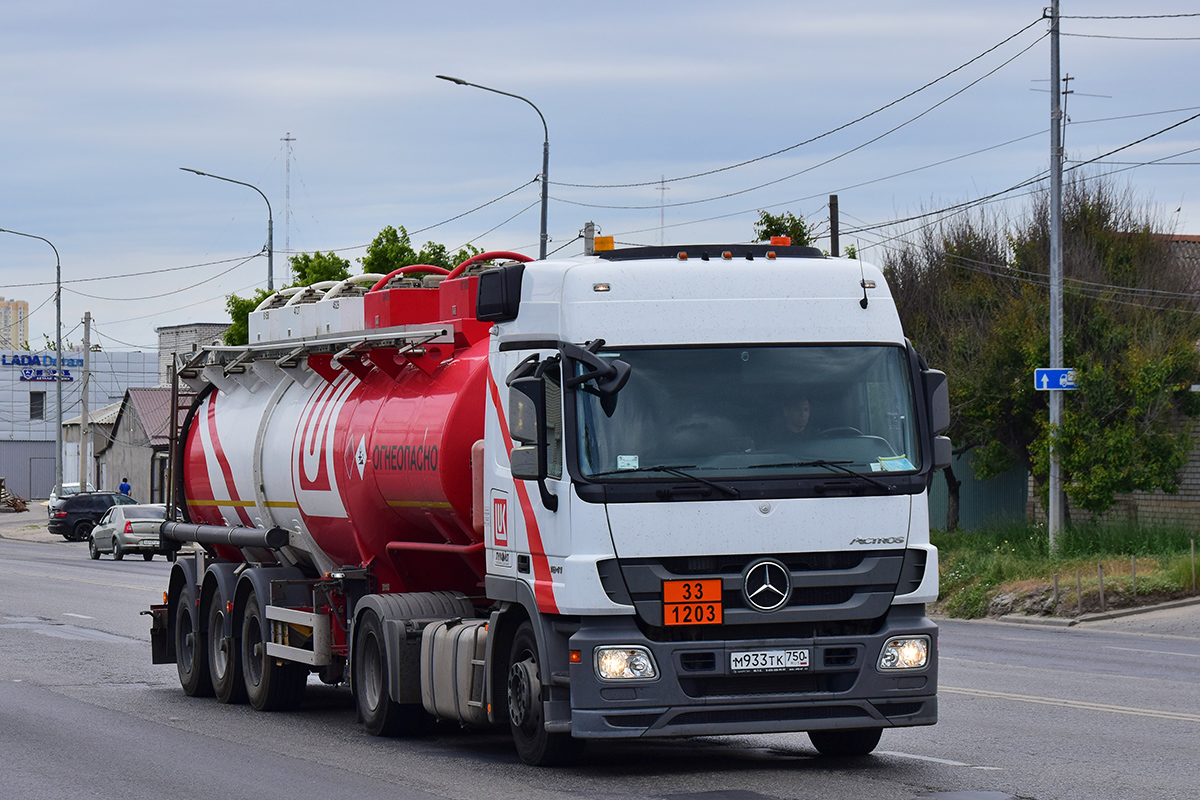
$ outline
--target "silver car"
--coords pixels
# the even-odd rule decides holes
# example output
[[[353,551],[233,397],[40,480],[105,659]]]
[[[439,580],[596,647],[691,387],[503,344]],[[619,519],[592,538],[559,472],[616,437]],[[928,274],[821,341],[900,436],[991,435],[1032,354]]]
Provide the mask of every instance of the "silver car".
[[[158,533],[159,524],[165,519],[165,506],[161,504],[132,504],[128,505],[115,505],[108,509],[91,533],[89,540],[89,554],[92,559],[99,559],[102,554],[111,553],[114,560],[122,560],[126,553],[140,553],[145,561],[153,560],[154,554],[163,552]]]

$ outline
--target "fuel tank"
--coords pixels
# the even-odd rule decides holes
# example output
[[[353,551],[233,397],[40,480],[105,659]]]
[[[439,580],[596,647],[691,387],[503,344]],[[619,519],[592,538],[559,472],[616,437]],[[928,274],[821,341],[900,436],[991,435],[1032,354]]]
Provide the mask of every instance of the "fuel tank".
[[[293,531],[291,554],[321,573],[341,568],[368,568],[376,592],[455,590],[481,598],[484,572],[483,538],[472,522],[472,445],[484,435],[488,324],[474,320],[475,277],[450,274],[429,285],[398,286],[383,279],[362,298],[337,297],[342,304],[356,300],[363,308],[361,344],[341,330],[337,344],[322,336],[254,344],[240,363],[212,363],[203,369],[210,383],[201,393],[183,430],[182,492],[189,521],[218,525],[277,526]],[[222,546],[219,555],[241,561],[242,551]],[[416,321],[404,316],[410,304]]]

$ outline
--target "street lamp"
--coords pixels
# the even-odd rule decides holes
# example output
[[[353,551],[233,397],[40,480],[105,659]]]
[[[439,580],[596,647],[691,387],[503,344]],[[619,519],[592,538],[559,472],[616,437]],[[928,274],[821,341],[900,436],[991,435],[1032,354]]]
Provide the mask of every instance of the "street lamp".
[[[438,74],[436,77],[459,85],[468,86],[521,100],[531,106],[537,113],[542,122],[544,130],[543,161],[541,179],[541,219],[539,260],[546,260],[548,239],[547,228],[548,172],[549,145],[548,140],[548,129],[544,117],[536,105],[526,98],[521,96],[466,81],[458,78]]]
[[[264,193],[254,185],[240,181],[203,172],[195,169],[180,167],[181,170],[193,173],[201,176],[208,177],[248,187],[259,193],[267,204],[268,212],[268,238],[267,242],[268,260],[268,291],[273,292],[273,216],[269,201]]]
[[[56,247],[46,238],[31,234],[0,228],[0,232],[40,240],[47,244],[54,250],[56,257],[56,367],[55,371],[56,401],[55,495],[61,498],[63,473],[62,454],[62,361],[61,312],[61,260]],[[87,487],[81,483],[81,492]]]

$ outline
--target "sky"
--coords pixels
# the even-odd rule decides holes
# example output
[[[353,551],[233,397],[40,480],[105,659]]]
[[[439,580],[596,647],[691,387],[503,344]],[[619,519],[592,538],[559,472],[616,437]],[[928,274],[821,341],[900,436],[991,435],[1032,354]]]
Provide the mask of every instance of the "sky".
[[[770,0],[583,3],[383,0],[168,3],[134,0],[6,0],[0,7],[0,228],[45,237],[61,257],[63,342],[79,345],[84,311],[93,314],[92,343],[111,350],[156,349],[158,326],[226,321],[225,297],[267,286],[267,202],[251,188],[180,171],[183,166],[254,185],[268,198],[274,222],[274,286],[286,284],[289,253],[336,250],[358,273],[365,246],[386,226],[405,226],[415,241],[537,254],[543,126],[533,107],[513,98],[436,79],[445,74],[526,98],[544,115],[549,138],[549,250],[561,256],[578,256],[585,222],[625,244],[749,242],[760,210],[804,216],[828,243],[828,195],[839,197],[841,241],[878,263],[900,233],[934,217],[897,225],[888,223],[1001,193],[1045,173],[1049,165],[1050,47],[1042,1],[936,2]],[[1085,19],[1080,16],[1197,15],[1196,5],[1173,0],[1062,2],[1062,74],[1070,76],[1065,141],[1067,165],[1111,175],[1171,231],[1200,235],[1200,118],[1200,88],[1200,15],[1150,19]],[[40,240],[0,233],[0,296],[30,302],[32,346],[55,336],[55,251]],[[1032,200],[1026,189],[998,196],[987,209],[1017,216]]]

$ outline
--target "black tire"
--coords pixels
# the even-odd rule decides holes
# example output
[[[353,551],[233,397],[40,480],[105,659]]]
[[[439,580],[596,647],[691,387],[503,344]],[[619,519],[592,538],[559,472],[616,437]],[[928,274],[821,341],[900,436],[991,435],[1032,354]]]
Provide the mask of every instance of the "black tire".
[[[82,541],[87,540],[95,524],[89,520],[81,520],[75,524],[72,530],[71,535],[66,537],[71,541]]]
[[[511,732],[520,759],[526,764],[538,766],[552,766],[563,762],[578,750],[580,742],[566,733],[548,732],[545,728],[542,703],[544,699],[539,674],[540,655],[533,626],[529,621],[524,621],[517,630],[510,649],[505,691],[505,705]]]
[[[185,587],[180,593],[176,606],[175,621],[175,648],[177,660],[177,669],[181,685],[185,693],[190,696],[211,696],[213,692],[208,667],[204,635],[200,629],[198,611],[191,587]]]
[[[114,535],[113,542],[112,557],[114,561],[121,561],[125,557],[119,540]]]
[[[154,554],[151,552],[144,552],[142,555],[144,561],[148,562],[153,560]]]
[[[396,703],[389,695],[387,647],[380,619],[374,611],[367,610],[356,625],[353,665],[353,676],[357,709],[366,730],[370,735],[387,737],[409,735],[420,732],[426,715],[422,705]]]
[[[97,547],[93,536],[88,537],[89,553],[91,560],[98,560],[101,555]]]
[[[207,612],[207,650],[209,669],[215,695],[220,702],[228,704],[239,704],[247,702],[247,693],[241,666],[241,649],[239,636],[241,625],[235,620],[231,629],[234,635],[227,639],[224,635],[227,609],[226,602],[216,593],[209,601]]]
[[[809,731],[808,735],[813,745],[823,756],[836,758],[864,756],[872,752],[880,741],[882,728],[869,728],[865,729]]]
[[[247,598],[241,626],[241,659],[242,673],[248,701],[258,711],[280,711],[294,709],[302,702],[307,680],[308,669],[295,663],[280,661],[266,654],[266,645],[262,637],[263,615],[256,593],[252,590]]]

